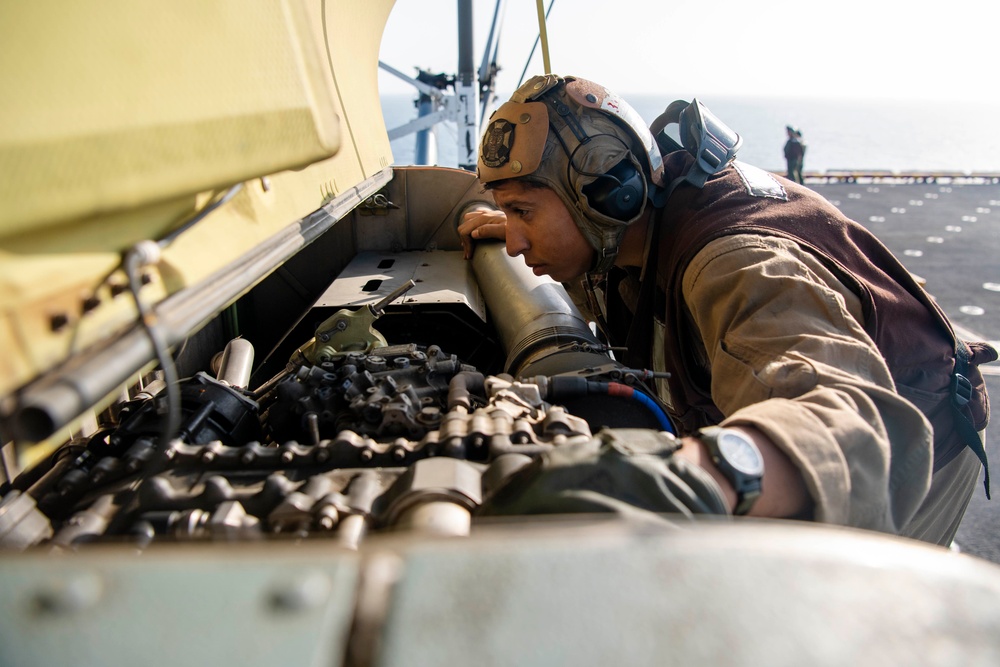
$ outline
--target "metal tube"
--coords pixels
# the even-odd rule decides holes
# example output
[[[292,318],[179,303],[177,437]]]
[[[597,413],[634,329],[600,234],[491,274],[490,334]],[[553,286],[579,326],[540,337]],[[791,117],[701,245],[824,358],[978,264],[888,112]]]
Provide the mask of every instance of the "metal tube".
[[[415,140],[415,159],[414,163],[420,165],[433,165],[437,163],[437,146],[436,137],[432,128],[427,128],[417,132]],[[429,115],[435,111],[435,102],[428,96],[421,94],[418,103],[418,117],[423,117]]]
[[[479,139],[478,122],[479,86],[473,54],[473,15],[472,0],[458,0],[458,11],[459,51],[458,73],[455,83],[455,90],[458,103],[457,131],[457,152],[459,168],[476,171],[476,157]]]
[[[250,342],[242,338],[238,338],[229,342],[224,350],[216,380],[227,384],[232,387],[242,389],[247,388],[251,374],[254,357],[254,348]]]
[[[506,372],[516,376],[539,355],[552,352],[568,343],[578,342],[599,346],[599,342],[561,284],[547,277],[534,275],[522,260],[508,256],[502,243],[479,243],[472,260],[475,275],[507,355]]]
[[[381,315],[385,308],[416,285],[414,279],[408,279],[406,282],[393,290],[387,295],[371,306],[372,312],[377,315]]]
[[[474,64],[473,41],[473,15],[472,0],[458,0],[458,34],[459,38],[458,69],[458,79],[461,84],[469,85],[475,82],[476,72]]]
[[[411,530],[420,534],[444,537],[457,537],[468,536],[471,531],[471,514],[468,509],[451,501],[430,501],[416,504],[404,511],[397,521],[396,527],[403,530]]]
[[[346,549],[357,550],[367,530],[367,522],[364,516],[359,514],[351,514],[342,518],[338,526],[337,539],[338,544]]]

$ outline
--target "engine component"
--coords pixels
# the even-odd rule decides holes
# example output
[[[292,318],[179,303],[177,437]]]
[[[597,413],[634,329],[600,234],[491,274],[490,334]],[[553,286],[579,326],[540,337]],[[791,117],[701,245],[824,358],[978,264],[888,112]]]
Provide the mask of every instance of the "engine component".
[[[250,379],[254,356],[254,350],[252,344],[244,339],[235,339],[228,343],[221,357],[216,378],[219,382],[238,389],[246,389]]]
[[[269,440],[243,422],[256,423],[256,403],[201,373],[183,384],[184,436],[169,443],[158,442],[157,396],[135,399],[122,411],[126,419],[117,431],[97,435],[78,456],[58,460],[35,509],[32,498],[13,491],[0,507],[0,545],[22,549],[50,538],[57,548],[71,548],[104,535],[129,536],[141,547],[156,539],[213,540],[252,539],[265,533],[311,534],[335,531],[340,544],[354,549],[371,527],[405,527],[435,534],[467,534],[473,511],[510,476],[541,452],[593,437],[586,421],[542,400],[542,391],[536,384],[495,377],[487,378],[437,348],[408,345],[377,349],[373,355],[352,353],[318,366],[304,365],[274,388],[264,420],[277,427]],[[282,429],[305,438],[283,437]]]
[[[274,402],[269,408],[269,426],[275,441],[297,440],[318,444],[320,439],[334,437],[339,431],[346,430],[379,439],[403,436],[410,439],[418,439],[439,426],[447,408],[445,402],[450,380],[460,371],[473,369],[461,364],[455,356],[446,354],[436,346],[403,345],[377,348],[371,354],[349,353],[333,361],[324,361],[317,365],[301,364],[295,374],[277,385]]]
[[[319,326],[313,339],[297,350],[292,359],[293,364],[301,359],[314,363],[327,362],[342,354],[351,351],[367,352],[377,347],[385,347],[388,343],[381,334],[372,328],[372,324],[384,313],[385,307],[415,286],[415,281],[409,280],[376,303],[366,305],[357,311],[343,310],[338,311]]]
[[[218,441],[228,446],[239,445],[251,440],[259,440],[263,437],[257,416],[258,404],[237,390],[203,373],[199,373],[181,385],[181,408],[183,417],[178,437],[189,443],[196,444]],[[153,438],[159,433],[161,419],[159,393],[150,400],[140,400],[129,405],[123,413],[121,427],[108,440],[113,451],[124,451],[142,436]]]
[[[508,375],[489,375],[431,343],[379,344],[344,323],[344,308],[329,316],[282,372],[251,393],[246,389],[254,352],[248,341],[234,339],[219,356],[215,378],[202,371],[179,383],[181,425],[171,442],[162,439],[162,422],[168,408],[162,381],[150,383],[116,410],[118,422],[52,457],[48,469],[25,479],[0,505],[0,545],[20,549],[44,543],[65,550],[102,537],[128,538],[141,548],[155,540],[253,540],[276,534],[294,535],[331,534],[341,546],[356,549],[369,531],[393,528],[438,535],[468,535],[473,516],[519,472],[548,452],[592,442],[599,428],[641,425],[667,431],[650,405],[618,398],[635,395],[648,374],[623,368],[608,355],[560,285],[532,275],[495,245],[478,250],[474,270],[490,310],[492,323],[507,352]],[[415,285],[411,279],[372,305],[363,304],[361,322],[367,332],[384,306]],[[424,256],[417,268],[447,265]],[[467,264],[454,264],[453,270],[467,270]]]
[[[52,536],[52,528],[48,518],[37,509],[34,499],[29,495],[16,490],[11,492],[0,501],[0,545],[12,548],[22,549],[37,543]]]
[[[386,511],[388,524],[436,535],[459,536],[468,534],[471,526],[471,513],[482,501],[482,489],[481,470],[469,463],[449,458],[441,457],[418,461],[399,477],[387,495],[391,498]]]
[[[473,268],[487,303],[495,305],[494,320],[507,355],[505,371],[511,375],[550,374],[573,371],[589,366],[606,364],[609,360],[600,343],[562,286],[549,278],[536,277],[522,261],[511,261],[502,244],[482,244],[475,249]],[[544,370],[531,367],[543,359],[547,359]],[[551,358],[558,351],[561,361]]]

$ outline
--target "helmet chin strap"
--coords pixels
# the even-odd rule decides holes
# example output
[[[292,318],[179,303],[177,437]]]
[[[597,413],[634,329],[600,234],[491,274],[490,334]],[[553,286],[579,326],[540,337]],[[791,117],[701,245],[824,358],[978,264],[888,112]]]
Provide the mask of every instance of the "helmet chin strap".
[[[599,250],[595,251],[595,262],[592,268],[588,271],[588,275],[599,275],[607,273],[614,265],[618,255],[618,245],[620,244],[620,240],[612,247],[606,246]]]
[[[592,267],[587,273],[587,280],[598,279],[601,275],[606,274],[615,264],[620,253],[621,246],[625,236],[633,225],[642,220],[642,216],[630,225],[623,226],[613,243],[606,243],[603,251],[599,250],[595,252],[595,260]],[[643,215],[650,216],[645,228],[642,257],[647,257],[656,224],[652,217],[656,214],[648,209],[644,209]],[[643,265],[640,280],[645,276],[645,265]]]

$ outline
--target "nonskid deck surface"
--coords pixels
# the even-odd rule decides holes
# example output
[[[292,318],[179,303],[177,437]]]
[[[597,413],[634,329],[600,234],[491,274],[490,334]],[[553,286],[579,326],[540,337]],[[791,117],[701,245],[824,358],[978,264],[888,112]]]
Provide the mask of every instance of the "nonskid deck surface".
[[[870,229],[903,263],[911,272],[926,280],[926,288],[937,300],[955,324],[965,329],[967,336],[994,341],[1000,340],[1000,184],[917,183],[899,184],[882,182],[818,184],[806,182],[808,186],[818,192],[848,216]]]
[[[808,178],[806,185],[822,195],[848,216],[867,227],[901,260],[908,270],[924,279],[926,288],[937,300],[956,326],[960,335],[970,339],[990,341],[1000,346],[1000,185],[990,179],[977,182],[937,179],[933,182],[897,182],[866,178],[853,182],[820,183]],[[993,422],[987,430],[986,447],[993,474],[993,500],[986,501],[981,482],[976,488],[956,540],[963,552],[1000,563],[1000,419],[1000,366],[999,362],[983,367],[993,406]]]

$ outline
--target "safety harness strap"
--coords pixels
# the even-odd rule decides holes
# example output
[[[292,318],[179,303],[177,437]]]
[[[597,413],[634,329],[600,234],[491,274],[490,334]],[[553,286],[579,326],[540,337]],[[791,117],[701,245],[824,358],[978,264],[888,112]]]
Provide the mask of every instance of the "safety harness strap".
[[[991,498],[990,480],[987,456],[983,441],[975,427],[966,407],[973,398],[975,389],[967,377],[969,370],[970,352],[965,342],[956,338],[956,357],[951,389],[951,403],[955,418],[956,429],[965,443],[978,457],[984,467],[984,486],[987,499]]]

